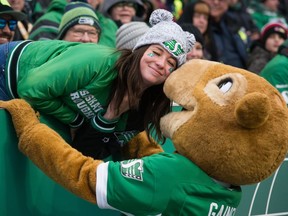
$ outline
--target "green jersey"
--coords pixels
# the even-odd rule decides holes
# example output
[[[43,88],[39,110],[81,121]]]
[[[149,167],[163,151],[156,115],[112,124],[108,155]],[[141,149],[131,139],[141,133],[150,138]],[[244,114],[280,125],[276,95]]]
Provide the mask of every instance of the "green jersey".
[[[177,154],[165,153],[161,153],[139,159],[135,159],[119,162],[109,162],[99,165],[97,172],[97,183],[96,189],[97,203],[100,208],[115,209],[129,215],[145,216],[150,215],[206,215],[211,216],[215,215],[222,216],[231,216],[235,215],[236,209],[240,202],[241,196],[241,187],[226,187],[219,184],[205,173],[196,165],[184,156]]]

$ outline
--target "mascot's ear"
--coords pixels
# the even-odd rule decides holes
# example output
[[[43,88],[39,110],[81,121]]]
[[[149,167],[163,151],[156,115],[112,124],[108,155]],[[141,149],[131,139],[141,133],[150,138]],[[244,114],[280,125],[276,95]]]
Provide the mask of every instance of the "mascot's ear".
[[[237,102],[235,110],[235,115],[238,123],[242,126],[246,128],[257,128],[263,125],[267,120],[271,111],[271,106],[269,98],[265,95],[261,93],[255,92],[254,92],[244,96],[242,99]]]

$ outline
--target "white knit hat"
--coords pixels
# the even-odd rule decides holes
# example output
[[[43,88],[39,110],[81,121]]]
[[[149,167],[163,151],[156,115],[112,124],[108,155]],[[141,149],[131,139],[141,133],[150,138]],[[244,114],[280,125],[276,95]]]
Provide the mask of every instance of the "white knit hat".
[[[139,39],[133,50],[134,50],[145,45],[155,44],[159,44],[163,47],[176,58],[179,66],[186,62],[186,55],[193,47],[195,43],[195,39],[194,35],[186,31],[183,31],[179,25],[173,21],[173,15],[169,11],[162,9],[158,9],[153,11],[150,17],[149,21],[152,27],[141,37]]]
[[[139,38],[144,34],[145,34],[150,27],[144,22],[138,21],[134,21],[121,25],[121,27],[117,30],[116,35],[116,47],[119,49],[130,49],[132,50],[136,44]]]

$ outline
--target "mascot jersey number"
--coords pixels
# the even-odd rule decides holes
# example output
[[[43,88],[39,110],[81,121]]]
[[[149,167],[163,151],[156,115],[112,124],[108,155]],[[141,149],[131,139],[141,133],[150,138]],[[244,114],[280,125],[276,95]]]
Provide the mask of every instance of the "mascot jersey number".
[[[19,149],[52,179],[80,197],[96,204],[101,208],[115,209],[129,215],[234,215],[241,198],[241,185],[245,185],[259,182],[268,177],[278,168],[287,153],[288,139],[288,115],[286,105],[278,91],[262,78],[244,70],[219,63],[203,60],[191,60],[174,72],[166,81],[164,87],[165,95],[183,107],[183,111],[169,113],[161,119],[161,129],[164,135],[171,139],[176,149],[176,153],[165,153],[155,142],[150,142],[145,133],[138,134],[128,145],[127,152],[131,159],[119,162],[105,162],[84,156],[70,146],[54,131],[45,125],[40,123],[33,109],[23,100],[17,99],[6,102],[0,102],[0,106],[6,109],[10,112],[16,132],[19,138]]]

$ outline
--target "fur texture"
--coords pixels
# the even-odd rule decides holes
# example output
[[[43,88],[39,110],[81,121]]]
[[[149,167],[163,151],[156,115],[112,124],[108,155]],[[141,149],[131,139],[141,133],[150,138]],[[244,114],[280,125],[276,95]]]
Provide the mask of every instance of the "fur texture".
[[[219,63],[203,60],[191,60],[170,75],[164,86],[165,95],[183,107],[182,111],[169,113],[161,119],[162,133],[171,138],[178,153],[188,158],[212,178],[233,185],[243,185],[259,182],[270,176],[279,166],[287,153],[288,143],[288,113],[286,105],[282,97],[275,88],[262,78],[247,71]],[[0,107],[6,108],[10,112],[19,140],[19,149],[50,177],[63,186],[80,197],[96,204],[95,192],[97,176],[97,167],[102,161],[86,157],[72,148],[54,131],[45,125],[40,123],[34,111],[24,100],[15,99],[7,102],[0,101]],[[155,141],[150,141],[143,131],[128,144],[127,154],[132,158],[138,158],[164,151]]]
[[[161,119],[162,132],[171,138],[178,152],[188,157],[212,177],[218,180],[235,185],[244,185],[258,182],[268,177],[274,172],[284,159],[287,152],[288,142],[288,114],[286,105],[282,97],[276,89],[261,77],[244,70],[219,63],[202,60],[193,60],[186,63],[168,78],[165,84],[164,89],[167,96],[186,109],[179,113],[171,113]]]

